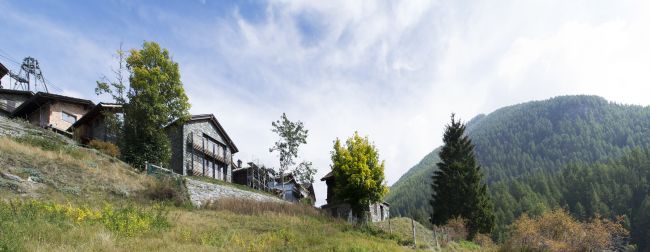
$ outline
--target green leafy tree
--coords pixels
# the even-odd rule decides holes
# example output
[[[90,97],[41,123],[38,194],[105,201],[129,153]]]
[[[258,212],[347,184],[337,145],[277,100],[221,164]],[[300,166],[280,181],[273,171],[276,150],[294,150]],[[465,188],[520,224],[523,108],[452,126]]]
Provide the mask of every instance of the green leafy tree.
[[[474,155],[474,146],[469,137],[465,135],[465,125],[460,120],[456,121],[452,113],[451,122],[446,128],[443,139],[444,144],[440,152],[440,161],[437,165],[439,169],[434,172],[432,185],[433,193],[431,202],[433,209],[431,221],[433,225],[445,225],[448,220],[460,217],[468,220],[468,228],[470,239],[478,233],[490,233],[494,227],[495,217],[492,207],[492,203],[487,193],[487,187],[482,181],[483,175]]]
[[[356,131],[352,138],[348,138],[343,146],[338,138],[334,144],[334,149],[331,154],[332,164],[332,170],[336,180],[336,184],[334,189],[337,196],[337,201],[349,204],[354,215],[360,220],[365,221],[365,213],[370,203],[380,202],[388,192],[384,177],[384,161],[379,161],[379,155],[377,150],[374,145],[370,143],[367,137],[360,137]]]
[[[280,139],[274,143],[274,146],[269,149],[269,152],[278,152],[280,167],[277,172],[280,174],[282,188],[285,185],[284,174],[291,171],[300,183],[313,183],[315,171],[311,162],[305,161],[301,162],[298,166],[294,167],[295,161],[298,157],[299,146],[307,143],[306,139],[308,135],[308,131],[304,126],[304,124],[300,121],[293,122],[288,119],[285,113],[283,113],[280,119],[272,123],[272,132],[277,133]],[[284,192],[282,195],[284,199]]]
[[[122,157],[128,162],[137,166],[147,162],[166,164],[171,156],[170,144],[163,127],[176,120],[188,120],[190,106],[181,81],[179,67],[177,63],[173,61],[167,49],[162,49],[156,42],[144,42],[142,50],[132,49],[127,60],[127,69],[130,73],[129,80],[130,86],[127,93],[128,103],[124,103],[124,143],[122,147]]]

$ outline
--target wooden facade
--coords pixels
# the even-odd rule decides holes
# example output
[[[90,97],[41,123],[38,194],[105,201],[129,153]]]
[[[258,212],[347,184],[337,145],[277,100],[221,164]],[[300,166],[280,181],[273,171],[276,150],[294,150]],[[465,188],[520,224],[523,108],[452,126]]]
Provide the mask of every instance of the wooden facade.
[[[82,144],[86,144],[92,140],[97,140],[115,143],[117,139],[116,133],[110,124],[116,122],[111,122],[111,120],[121,120],[123,117],[123,109],[122,105],[113,103],[100,103],[79,119],[70,127],[70,131],[72,131],[74,139]],[[113,119],[109,119],[110,115],[115,117]]]

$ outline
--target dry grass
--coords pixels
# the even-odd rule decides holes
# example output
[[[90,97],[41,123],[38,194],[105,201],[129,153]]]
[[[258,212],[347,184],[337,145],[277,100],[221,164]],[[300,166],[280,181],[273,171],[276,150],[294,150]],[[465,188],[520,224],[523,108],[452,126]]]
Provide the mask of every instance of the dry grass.
[[[327,216],[319,210],[312,206],[301,204],[295,204],[283,202],[264,202],[246,199],[231,198],[227,198],[209,202],[202,208],[219,211],[229,211],[233,213],[248,215],[260,215],[272,213],[290,216],[308,216],[320,218],[327,218]]]
[[[39,146],[35,146],[6,137],[0,137],[0,170],[17,175],[26,180],[29,176],[47,186],[39,189],[36,194],[46,195],[51,198],[67,201],[74,201],[84,195],[84,201],[95,201],[100,202],[112,198],[122,198],[130,196],[145,189],[146,183],[150,182],[152,178],[136,172],[126,164],[120,161],[102,154],[94,150],[68,145],[58,149],[46,150]]]
[[[333,220],[309,206],[281,203],[256,203],[239,200],[224,200],[213,203],[208,209],[192,210],[185,208],[171,207],[167,217],[171,225],[168,229],[138,234],[132,237],[119,236],[102,224],[82,224],[53,222],[48,220],[24,218],[24,223],[17,223],[10,228],[12,236],[8,242],[12,242],[27,251],[402,251],[411,249],[400,245],[394,240],[386,239],[366,232],[339,220]],[[8,138],[0,138],[0,170],[23,177],[38,177],[45,188],[38,189],[34,195],[20,195],[0,185],[0,198],[34,197],[62,203],[70,202],[74,206],[87,206],[98,211],[107,201],[118,207],[125,205],[147,205],[153,202],[144,199],[143,190],[156,182],[154,178],[136,172],[126,164],[93,150],[65,145],[49,149]],[[162,186],[161,194],[166,196],[169,188]]]

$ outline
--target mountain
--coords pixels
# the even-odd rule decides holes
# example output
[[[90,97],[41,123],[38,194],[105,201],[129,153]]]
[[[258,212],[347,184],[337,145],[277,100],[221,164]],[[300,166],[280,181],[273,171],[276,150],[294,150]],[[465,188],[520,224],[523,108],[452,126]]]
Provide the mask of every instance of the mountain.
[[[616,166],[637,149],[650,149],[650,107],[612,103],[600,97],[594,96],[560,96],[548,100],[528,102],[499,109],[487,115],[480,115],[467,122],[467,132],[476,146],[476,155],[483,170],[493,198],[505,197],[512,205],[495,199],[495,207],[499,224],[501,228],[522,213],[558,206],[573,205],[567,197],[569,189],[568,183],[551,182],[552,186],[542,184],[534,185],[541,177],[558,178],[560,174],[578,172],[575,168],[567,172],[569,166],[590,167],[602,164]],[[391,204],[392,215],[411,216],[423,223],[427,222],[431,209],[429,203],[431,191],[431,176],[438,158],[437,149],[424,157],[422,161],[413,167],[392,186],[386,201]],[[592,188],[606,188],[611,181],[593,180],[591,188],[581,188],[581,190],[599,191]],[[630,214],[630,211],[602,211],[606,214]],[[616,184],[622,186],[633,181],[619,180]],[[524,206],[519,201],[529,195]],[[497,191],[502,194],[516,194],[511,198],[507,195],[496,195]],[[644,170],[638,173],[641,177],[646,174]],[[600,212],[591,210],[591,215]],[[644,188],[635,188],[642,192]],[[629,190],[636,190],[629,186]]]

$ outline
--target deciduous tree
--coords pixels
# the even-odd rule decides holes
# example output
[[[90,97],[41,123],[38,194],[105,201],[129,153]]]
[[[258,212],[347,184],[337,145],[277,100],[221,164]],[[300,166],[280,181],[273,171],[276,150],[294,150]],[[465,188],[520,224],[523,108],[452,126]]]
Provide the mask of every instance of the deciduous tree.
[[[370,143],[367,137],[360,137],[356,131],[353,137],[347,139],[344,146],[338,138],[334,144],[334,149],[331,154],[332,164],[332,170],[336,181],[334,190],[337,198],[336,200],[350,205],[354,215],[365,222],[365,212],[371,203],[380,202],[389,191],[384,178],[384,161],[379,161],[379,155],[377,150],[374,145]]]
[[[142,50],[132,49],[126,62],[129,73],[129,82],[130,86],[127,93],[128,103],[124,104],[124,144],[122,148],[122,157],[129,163],[139,166],[146,162],[161,163],[166,164],[169,160],[171,155],[170,144],[163,128],[176,120],[188,120],[190,106],[181,81],[178,63],[173,61],[167,49],[163,49],[156,42],[144,42]]]

